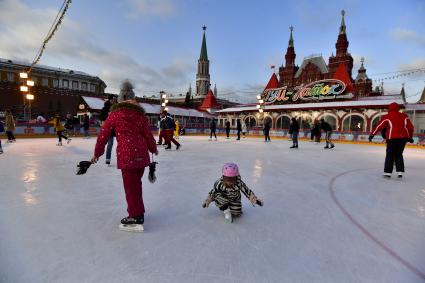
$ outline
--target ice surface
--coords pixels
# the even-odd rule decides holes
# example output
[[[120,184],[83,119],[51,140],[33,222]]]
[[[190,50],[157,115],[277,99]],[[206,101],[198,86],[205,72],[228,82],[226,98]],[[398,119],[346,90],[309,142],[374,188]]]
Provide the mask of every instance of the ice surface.
[[[25,139],[4,147],[5,152],[0,158],[0,282],[424,282],[425,264],[425,152],[417,149],[405,149],[406,176],[403,180],[381,178],[385,148],[378,146],[337,144],[335,150],[324,150],[322,145],[301,141],[299,150],[290,150],[288,141],[278,139],[266,144],[260,139],[227,140],[219,136],[219,142],[208,141],[206,137],[183,137],[181,151],[160,151],[156,184],[148,183],[146,173],[143,179],[144,195],[146,209],[144,233],[131,233],[118,230],[119,220],[127,215],[120,171],[115,168],[116,160],[113,154],[113,167],[106,167],[103,156],[98,164],[91,166],[86,175],[75,176],[77,162],[90,159],[96,139],[74,139],[71,144],[57,147],[55,139]],[[242,179],[264,202],[264,207],[254,207],[243,197],[244,215],[231,224],[225,224],[223,215],[212,203],[208,209],[202,209],[202,203],[215,180],[219,177],[222,163],[232,161],[239,163]]]

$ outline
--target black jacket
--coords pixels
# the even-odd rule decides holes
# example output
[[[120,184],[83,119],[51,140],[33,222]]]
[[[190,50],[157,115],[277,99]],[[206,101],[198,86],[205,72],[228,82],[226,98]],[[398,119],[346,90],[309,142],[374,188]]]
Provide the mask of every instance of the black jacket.
[[[242,131],[242,125],[240,121],[238,119],[237,122],[237,129],[238,131]]]
[[[330,124],[324,121],[322,121],[320,125],[320,128],[326,132],[331,132],[332,130],[332,128]]]
[[[230,123],[228,120],[226,123],[226,130],[230,130]]]
[[[299,132],[299,125],[297,121],[291,121],[291,123],[289,129],[289,134],[292,134],[294,132]]]
[[[216,124],[215,120],[212,120],[210,124],[210,129],[212,130],[216,130]]]
[[[110,111],[111,103],[108,99],[106,102],[105,100],[104,106],[101,110],[99,117],[100,121],[106,121],[106,120],[108,116]]]
[[[264,125],[264,131],[266,132],[270,131],[271,126],[269,125],[271,124],[267,123]]]

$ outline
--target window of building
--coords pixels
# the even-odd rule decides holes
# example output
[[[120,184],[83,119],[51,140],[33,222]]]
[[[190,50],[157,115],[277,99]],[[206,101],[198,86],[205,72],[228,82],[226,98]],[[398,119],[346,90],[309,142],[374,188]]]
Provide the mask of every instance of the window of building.
[[[59,80],[58,79],[54,79],[53,82],[53,86],[54,88],[58,88],[59,86]]]
[[[95,84],[90,84],[90,92],[95,92]]]
[[[39,79],[36,77],[31,77],[31,79],[34,83],[35,86],[39,85]]]
[[[365,122],[364,118],[358,115],[357,115],[354,114],[349,116],[344,119],[343,128],[343,130],[348,131],[364,131],[365,127]]]
[[[86,91],[88,91],[88,84],[86,82],[82,82],[81,85],[81,90]]]
[[[7,81],[9,82],[13,82],[15,81],[15,77],[14,73],[8,72],[7,75]]]
[[[250,116],[246,118],[245,119],[244,121],[245,123],[248,128],[248,129],[256,126],[257,123],[255,118],[251,116]]]
[[[62,88],[68,89],[69,87],[69,81],[67,80],[62,80]]]
[[[48,78],[42,78],[42,86],[47,87],[48,87]]]
[[[72,89],[74,90],[78,90],[79,89],[79,85],[78,81],[72,81]]]
[[[278,118],[276,124],[276,128],[281,129],[289,129],[290,122],[290,118],[286,116],[282,116]]]

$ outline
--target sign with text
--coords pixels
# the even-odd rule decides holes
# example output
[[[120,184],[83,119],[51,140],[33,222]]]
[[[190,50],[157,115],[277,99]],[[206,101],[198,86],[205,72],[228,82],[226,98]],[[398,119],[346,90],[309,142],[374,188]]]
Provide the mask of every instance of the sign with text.
[[[325,80],[316,81],[303,86],[299,86],[292,88],[284,87],[280,88],[268,89],[263,92],[261,96],[265,104],[282,103],[286,102],[307,101],[329,100],[333,99],[352,98],[354,94],[348,93],[343,93],[346,89],[345,83],[339,80],[335,79],[323,79]]]

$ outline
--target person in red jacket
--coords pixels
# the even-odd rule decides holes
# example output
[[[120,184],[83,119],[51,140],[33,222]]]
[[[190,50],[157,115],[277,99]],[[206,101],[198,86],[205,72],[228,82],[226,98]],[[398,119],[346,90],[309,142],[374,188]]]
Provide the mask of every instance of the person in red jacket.
[[[404,166],[403,153],[405,146],[407,142],[413,143],[413,134],[414,128],[407,114],[399,112],[399,105],[396,103],[391,103],[388,108],[388,113],[382,117],[374,131],[369,135],[369,141],[371,142],[375,134],[383,130],[384,130],[387,143],[384,173],[384,177],[390,178],[393,170],[394,164],[395,163],[397,173],[399,178],[402,177],[405,170]]]
[[[122,86],[119,98],[119,103],[112,106],[110,114],[104,123],[98,136],[95,148],[94,155],[91,160],[95,164],[105,151],[105,147],[113,131],[115,132],[117,141],[117,168],[121,170],[128,208],[128,216],[121,220],[121,224],[132,226],[138,231],[138,228],[143,231],[144,215],[145,211],[142,194],[142,184],[141,179],[145,169],[150,163],[150,157],[149,153],[158,154],[155,140],[150,130],[148,119],[146,118],[144,109],[137,104],[131,83],[125,81]]]

